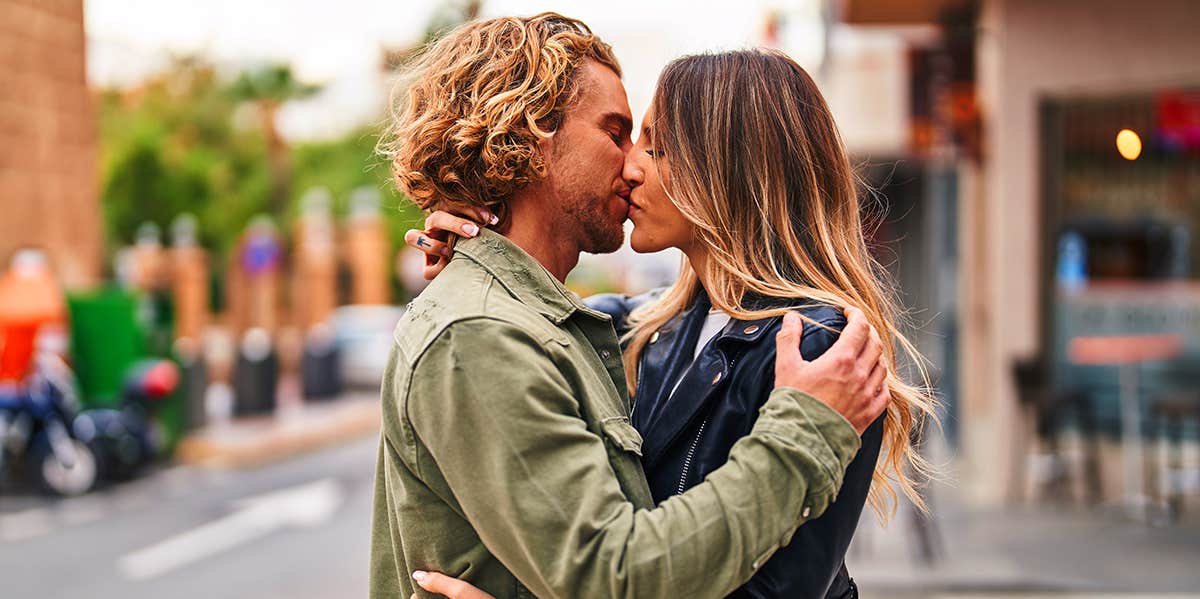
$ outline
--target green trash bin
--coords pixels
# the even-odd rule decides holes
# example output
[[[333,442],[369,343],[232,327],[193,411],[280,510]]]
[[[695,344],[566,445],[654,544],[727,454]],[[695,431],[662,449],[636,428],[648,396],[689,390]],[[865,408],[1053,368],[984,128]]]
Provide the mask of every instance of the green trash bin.
[[[119,408],[122,379],[128,367],[136,361],[146,356],[145,339],[136,319],[137,299],[132,293],[118,290],[102,290],[102,291],[68,294],[68,303],[72,360],[80,388],[80,397],[84,407]]]
[[[178,364],[178,360],[168,354],[155,341],[170,334],[170,321],[160,315],[139,319],[139,311],[155,313],[162,299],[149,303],[137,294],[123,290],[107,289],[93,292],[69,293],[67,300],[70,323],[71,358],[79,384],[81,404],[86,408],[120,408],[123,379],[130,366],[139,360],[154,357],[170,358]],[[165,447],[172,449],[184,430],[183,389],[179,389],[156,408],[157,418],[165,437]],[[152,351],[151,343],[159,346],[159,351]]]

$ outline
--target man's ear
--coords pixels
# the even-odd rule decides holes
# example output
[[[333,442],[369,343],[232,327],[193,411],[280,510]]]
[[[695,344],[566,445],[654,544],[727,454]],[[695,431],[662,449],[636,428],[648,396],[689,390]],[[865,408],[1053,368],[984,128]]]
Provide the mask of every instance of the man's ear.
[[[539,138],[534,147],[534,151],[538,155],[531,158],[531,161],[540,161],[544,170],[543,176],[547,173],[550,165],[556,155],[557,149],[559,145],[557,142],[558,134],[555,132],[548,137],[544,138]]]
[[[536,146],[543,159],[548,159],[554,155],[555,144],[554,140],[558,137],[564,117],[563,113],[555,113],[538,121],[537,124],[540,130],[549,134],[547,137],[539,137]]]

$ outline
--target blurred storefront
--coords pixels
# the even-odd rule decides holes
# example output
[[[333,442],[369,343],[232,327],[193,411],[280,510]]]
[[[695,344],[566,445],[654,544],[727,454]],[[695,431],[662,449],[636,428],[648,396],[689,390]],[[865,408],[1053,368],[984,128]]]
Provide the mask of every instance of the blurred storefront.
[[[1143,433],[1154,434],[1150,402],[1165,388],[1196,389],[1200,367],[1187,361],[1200,350],[1200,245],[1200,67],[1199,6],[1187,0],[1139,3],[1116,0],[1013,0],[894,2],[849,0],[828,3],[841,26],[865,35],[890,34],[907,48],[909,140],[894,156],[909,163],[907,179],[885,170],[880,179],[905,182],[921,191],[897,189],[888,198],[911,212],[883,228],[885,238],[910,239],[898,246],[901,284],[915,309],[946,400],[959,484],[977,503],[993,503],[1015,496],[1030,447],[1022,444],[1023,421],[1012,369],[1018,360],[1035,360],[1053,373],[1054,384],[1087,389],[1101,435],[1118,440],[1121,427],[1116,367],[1080,364],[1071,354],[1071,341],[1081,337],[1171,337],[1179,342],[1170,361],[1152,360],[1139,370]],[[1102,473],[1109,495],[1124,484],[1121,468],[1105,462]],[[889,154],[866,148],[873,164]],[[838,111],[835,84],[830,101]]]
[[[1194,354],[1200,350],[1200,283],[1195,266],[1200,253],[1195,237],[1200,228],[1200,86],[1168,86],[1150,91],[1063,95],[1043,98],[1039,107],[1043,228],[1041,282],[1042,346],[1049,348],[1047,359],[1063,381],[1089,386],[1099,405],[1100,428],[1116,429],[1114,398],[1104,387],[1111,387],[1112,369],[1081,367],[1072,359],[1071,340],[1089,336],[1173,336],[1181,347],[1168,365],[1146,365],[1140,385],[1147,396],[1175,385],[1200,382],[1200,364]],[[1174,372],[1191,371],[1191,381],[1174,381]]]

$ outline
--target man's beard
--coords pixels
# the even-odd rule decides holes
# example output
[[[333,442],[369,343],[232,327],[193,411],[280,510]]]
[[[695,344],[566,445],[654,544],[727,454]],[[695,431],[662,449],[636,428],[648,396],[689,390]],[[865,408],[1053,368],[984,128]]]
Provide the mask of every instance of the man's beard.
[[[618,250],[624,242],[624,231],[623,222],[613,219],[607,210],[606,200],[583,199],[567,203],[564,207],[565,216],[576,228],[581,244],[580,251],[596,254],[612,253]]]

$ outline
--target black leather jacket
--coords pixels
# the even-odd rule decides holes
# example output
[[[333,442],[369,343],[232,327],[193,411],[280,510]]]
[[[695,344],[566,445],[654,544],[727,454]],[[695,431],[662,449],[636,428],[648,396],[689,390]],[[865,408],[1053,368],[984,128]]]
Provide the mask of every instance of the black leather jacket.
[[[726,462],[733,443],[750,432],[760,409],[774,387],[775,336],[782,324],[780,316],[750,321],[733,320],[708,343],[693,363],[694,349],[711,304],[703,293],[691,307],[662,327],[640,356],[637,389],[631,420],[643,437],[642,460],[654,499],[660,502],[703,481],[708,474]],[[882,441],[882,417],[865,430],[860,451],[846,471],[838,497],[820,517],[800,527],[788,545],[778,550],[749,582],[729,596],[736,598],[846,598],[858,596],[843,561],[866,500]],[[656,292],[632,298],[606,293],[586,299],[588,306],[611,315],[619,335],[627,331],[626,315],[635,307],[655,298]],[[805,322],[800,347],[803,358],[813,360],[833,345],[837,334]],[[839,331],[847,324],[841,310],[826,305],[797,309],[814,320]],[[755,306],[776,305],[772,300],[760,300]]]

